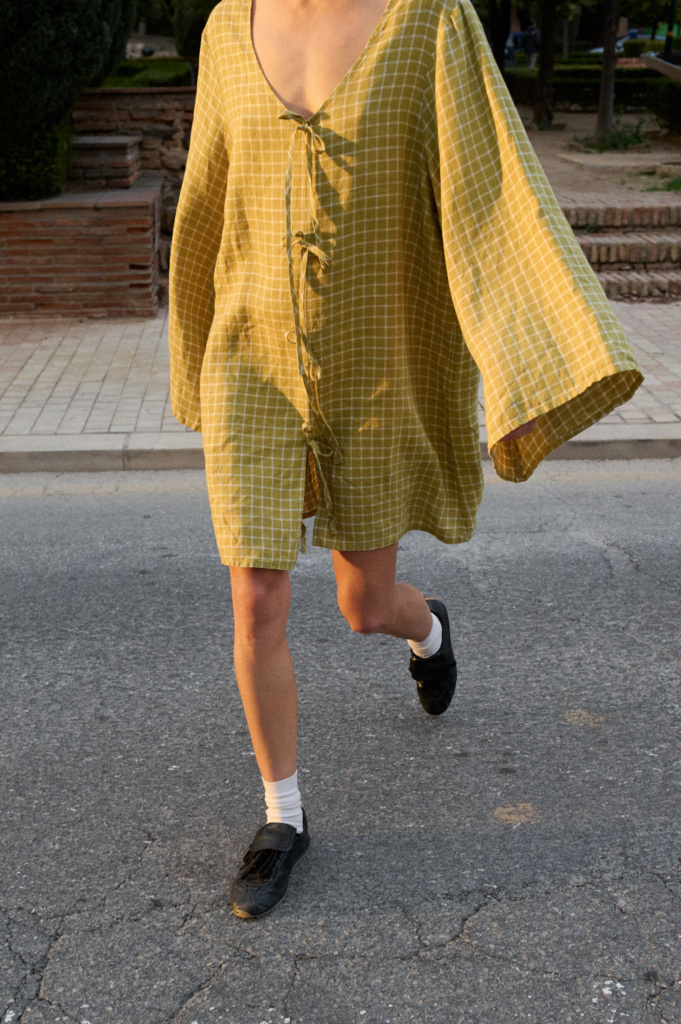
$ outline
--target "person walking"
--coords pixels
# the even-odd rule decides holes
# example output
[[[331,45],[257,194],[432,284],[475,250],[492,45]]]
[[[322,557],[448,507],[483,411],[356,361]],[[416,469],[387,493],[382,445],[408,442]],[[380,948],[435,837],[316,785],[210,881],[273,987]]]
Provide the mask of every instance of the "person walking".
[[[536,22],[532,21],[522,35],[522,46],[527,58],[527,66],[534,69],[539,49],[539,33]]]
[[[297,689],[285,632],[290,602],[289,574],[306,542],[304,520],[314,515],[313,544],[332,550],[339,608],[353,631],[405,639],[411,649],[408,663],[424,712],[436,716],[447,710],[456,686],[456,664],[446,606],[396,578],[397,543],[410,530],[424,530],[448,545],[470,539],[482,491],[477,399],[479,374],[484,382],[489,449],[495,470],[504,480],[525,481],[548,453],[630,397],[642,380],[626,336],[560,210],[501,77],[471,0],[222,0],[213,10],[203,33],[194,122],[173,234],[170,274],[171,397],[175,417],[203,435],[210,508],[220,557],[231,573],[236,676],[264,789],[267,813],[230,888],[232,911],[255,919],[272,910],[286,893],[291,870],[309,847],[310,833],[296,777]]]

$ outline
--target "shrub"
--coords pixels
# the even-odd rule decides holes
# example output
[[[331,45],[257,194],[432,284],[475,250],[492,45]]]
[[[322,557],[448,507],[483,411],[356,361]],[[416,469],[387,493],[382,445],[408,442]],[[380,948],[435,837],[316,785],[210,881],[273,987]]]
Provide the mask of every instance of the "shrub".
[[[681,134],[681,82],[659,76],[648,85],[647,96],[647,104],[648,108],[663,129],[675,135]]]
[[[204,27],[212,10],[219,0],[176,0],[173,21],[174,34],[178,53],[187,58],[196,59],[199,55],[201,36]]]
[[[646,140],[642,132],[642,126],[645,119],[641,117],[635,126],[627,125],[621,125],[621,118],[615,118],[612,129],[604,134],[600,139],[594,136],[583,137],[576,140],[587,146],[600,152],[609,151],[625,151],[632,145],[639,145],[644,144]]]
[[[65,126],[77,96],[86,86],[100,84],[117,61],[121,59],[135,16],[136,0],[62,0],[58,4],[51,0],[2,0],[0,7],[0,148],[3,154],[3,198],[41,198],[58,193],[63,186],[67,165],[69,132]]]
[[[30,200],[58,194],[63,188],[70,160],[71,142],[74,133],[69,112],[61,121],[48,120],[31,126],[21,131],[8,132],[0,149],[0,200]]]

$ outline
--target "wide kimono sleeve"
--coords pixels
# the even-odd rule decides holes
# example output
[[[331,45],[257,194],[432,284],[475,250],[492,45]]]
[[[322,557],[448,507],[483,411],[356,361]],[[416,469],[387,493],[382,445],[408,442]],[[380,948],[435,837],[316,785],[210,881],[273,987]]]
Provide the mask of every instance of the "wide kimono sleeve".
[[[173,413],[177,419],[194,430],[201,430],[200,393],[200,373],[206,345],[213,318],[215,301],[214,276],[224,224],[224,205],[227,182],[228,160],[220,89],[205,29],[201,46],[195,109],[188,157],[174,224],[170,261],[169,294],[170,393]]]
[[[498,476],[511,481],[525,481],[550,452],[631,397],[643,379],[626,336],[560,208],[493,57],[482,26],[470,0],[458,0],[441,22],[437,45],[433,92],[435,140],[432,145],[431,178],[439,211],[450,293],[467,344],[483,378],[489,451]],[[537,416],[535,430],[518,440],[501,442],[503,436]]]

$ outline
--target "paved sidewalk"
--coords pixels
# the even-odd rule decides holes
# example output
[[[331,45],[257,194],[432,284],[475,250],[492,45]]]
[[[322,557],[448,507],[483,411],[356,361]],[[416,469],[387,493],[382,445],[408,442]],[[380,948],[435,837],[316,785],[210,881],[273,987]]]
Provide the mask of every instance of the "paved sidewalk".
[[[167,308],[152,320],[108,320],[0,321],[0,471],[197,468],[202,465],[201,438],[173,420],[168,396]],[[658,457],[681,455],[681,303],[664,304],[612,302],[634,345],[646,379],[633,400],[560,449],[561,458]]]

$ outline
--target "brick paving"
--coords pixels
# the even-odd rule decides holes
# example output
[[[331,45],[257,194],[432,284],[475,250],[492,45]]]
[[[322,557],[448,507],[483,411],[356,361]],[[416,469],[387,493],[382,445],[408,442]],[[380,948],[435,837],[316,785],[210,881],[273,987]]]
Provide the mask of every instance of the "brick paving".
[[[174,420],[170,408],[168,390],[167,310],[162,310],[156,318],[141,320],[111,320],[0,321],[0,434],[7,436],[185,432],[185,428]]]
[[[677,423],[681,421],[681,303],[660,304],[648,303],[626,303],[613,301],[612,305],[624,326],[634,346],[645,380],[632,400],[605,418],[602,423],[648,424]]]
[[[168,393],[167,308],[152,320],[103,320],[0,321],[0,434],[5,438],[85,435],[190,433],[172,417]],[[632,401],[601,421],[604,425],[639,425],[681,423],[681,303],[628,303],[613,301],[612,305],[630,337],[646,379]]]

